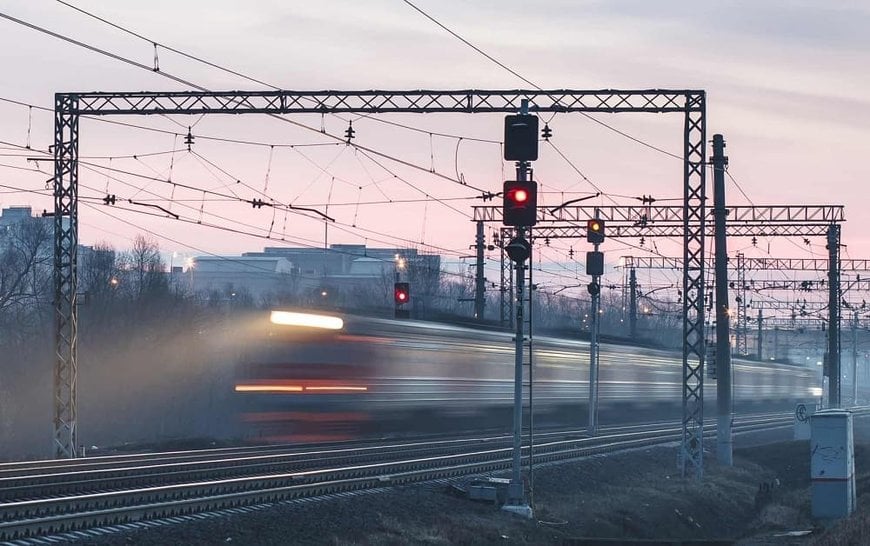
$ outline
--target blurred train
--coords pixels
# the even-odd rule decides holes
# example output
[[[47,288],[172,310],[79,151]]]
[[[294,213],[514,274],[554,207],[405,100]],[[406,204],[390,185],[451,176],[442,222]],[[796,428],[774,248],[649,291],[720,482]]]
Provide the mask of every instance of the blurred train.
[[[402,431],[431,432],[447,420],[458,420],[469,429],[480,429],[498,422],[509,428],[513,401],[514,353],[513,333],[427,322],[275,311],[253,321],[246,330],[246,347],[238,367],[234,389],[241,401],[240,418],[251,436],[274,441],[349,439],[368,434]],[[599,393],[601,421],[616,420],[641,421],[679,415],[682,401],[682,361],[679,353],[639,347],[602,344],[600,351]],[[583,426],[588,396],[589,342],[534,336],[534,397],[535,419],[567,420]],[[784,364],[734,359],[733,393],[735,408],[789,406],[796,402],[818,402],[821,393],[818,371]],[[715,403],[715,381],[705,379],[705,403]]]

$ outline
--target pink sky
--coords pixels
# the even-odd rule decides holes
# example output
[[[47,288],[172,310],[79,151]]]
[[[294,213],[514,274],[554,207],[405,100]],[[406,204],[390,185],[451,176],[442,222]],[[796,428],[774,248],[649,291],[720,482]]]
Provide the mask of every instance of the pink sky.
[[[543,88],[704,88],[708,95],[708,135],[725,134],[731,173],[755,204],[845,204],[844,257],[870,257],[870,217],[864,211],[870,167],[864,160],[870,135],[870,73],[870,10],[842,2],[682,2],[606,1],[475,2],[419,0],[416,5]],[[177,182],[251,198],[263,190],[277,200],[326,210],[340,222],[329,229],[328,242],[367,243],[372,246],[416,246],[454,256],[469,254],[475,229],[468,217],[476,199],[361,205],[367,201],[470,198],[477,194],[428,170],[497,192],[514,167],[501,161],[498,144],[471,142],[468,137],[500,141],[502,115],[395,115],[382,117],[424,130],[420,133],[348,115],[295,117],[300,122],[341,135],[352,118],[357,142],[422,167],[421,171],[379,158],[380,166],[350,146],[301,147],[333,141],[266,117],[126,118],[120,120],[181,133],[191,124],[195,135],[259,141],[267,146],[248,146],[197,139],[190,155],[179,138],[87,120],[82,122],[81,154],[96,164],[116,168],[165,180],[170,175]],[[361,2],[275,2],[76,2],[79,6],[159,41],[286,89],[524,88],[528,86],[431,23],[400,0]],[[0,83],[0,97],[49,107],[57,91],[120,91],[184,89],[178,84],[0,19],[0,62],[6,76]],[[679,199],[682,194],[681,162],[636,144],[575,114],[552,118],[553,143],[593,182],[608,194],[590,204],[637,204],[629,197],[650,194],[660,199]],[[324,244],[323,222],[238,203],[203,201],[201,192],[181,190],[161,181],[81,170],[82,196],[100,197],[107,193],[168,206],[183,217],[313,245]],[[137,232],[153,230],[164,250],[182,257],[204,253],[233,254],[279,243],[101,206],[81,208],[81,240],[88,245],[102,240],[124,249]],[[147,64],[153,64],[154,47],[54,2],[7,1],[0,11]],[[0,140],[24,146],[29,131],[33,149],[46,150],[52,139],[52,114],[0,102]],[[601,115],[602,120],[660,148],[681,153],[681,115]],[[542,204],[556,204],[594,189],[546,144],[534,171],[545,192]],[[568,248],[585,253],[587,242],[561,240],[539,250],[540,264],[553,273],[541,281],[552,287],[585,281],[583,264],[568,259]],[[263,89],[257,85],[161,51],[160,68],[211,89]],[[825,255],[824,243],[764,239],[756,246],[736,238],[728,248],[752,256],[801,257]],[[48,175],[0,166],[0,184],[42,190]],[[51,208],[50,200],[30,193],[0,193],[0,204]],[[608,241],[604,247],[609,263],[624,253],[638,254],[638,240]],[[656,241],[661,253],[677,255],[678,241]],[[23,157],[4,156],[1,164],[32,168]],[[747,203],[731,182],[727,190],[733,204]],[[498,278],[495,262],[488,262],[487,277]],[[428,136],[427,131],[461,136],[465,139]],[[645,278],[651,284],[676,275]]]

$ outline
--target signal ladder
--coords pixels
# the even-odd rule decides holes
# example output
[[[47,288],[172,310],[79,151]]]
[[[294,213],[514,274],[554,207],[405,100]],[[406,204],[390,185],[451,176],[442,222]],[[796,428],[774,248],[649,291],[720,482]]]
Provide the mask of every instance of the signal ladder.
[[[529,501],[533,506],[533,459],[531,455],[533,446],[534,424],[534,366],[533,343],[533,306],[535,287],[533,283],[533,260],[534,248],[532,231],[530,228],[525,234],[529,242],[532,251],[524,265],[524,289],[520,297],[522,301],[523,313],[522,319],[523,323],[523,392],[523,431],[529,445],[528,470],[528,494]]]

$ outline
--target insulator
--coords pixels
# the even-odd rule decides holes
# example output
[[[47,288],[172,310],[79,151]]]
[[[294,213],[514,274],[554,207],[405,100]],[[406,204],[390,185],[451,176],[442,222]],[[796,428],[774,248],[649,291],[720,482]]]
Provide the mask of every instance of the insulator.
[[[548,124],[544,123],[546,124],[542,130],[542,137],[545,141],[549,141],[549,140],[553,133]]]

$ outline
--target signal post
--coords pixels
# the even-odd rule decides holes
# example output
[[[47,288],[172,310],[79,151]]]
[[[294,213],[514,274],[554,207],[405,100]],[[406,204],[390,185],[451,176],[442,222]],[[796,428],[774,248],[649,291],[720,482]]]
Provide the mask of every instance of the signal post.
[[[505,160],[517,162],[517,180],[503,182],[503,225],[516,228],[516,235],[505,247],[508,256],[516,264],[516,295],[515,370],[513,425],[513,455],[511,479],[508,489],[508,499],[503,509],[531,519],[534,512],[527,501],[521,474],[521,452],[524,325],[523,320],[523,295],[525,280],[525,262],[531,256],[530,229],[537,222],[537,183],[529,179],[529,162],[538,159],[538,117],[528,114],[528,101],[523,99],[520,115],[510,115],[505,117]]]
[[[591,300],[590,363],[588,415],[588,433],[594,436],[598,429],[598,391],[600,316],[600,278],[604,272],[604,255],[599,250],[599,245],[605,240],[605,222],[598,218],[587,220],[587,241],[592,243],[594,250],[587,253],[586,264],[587,274],[592,276],[592,281],[587,287]]]

